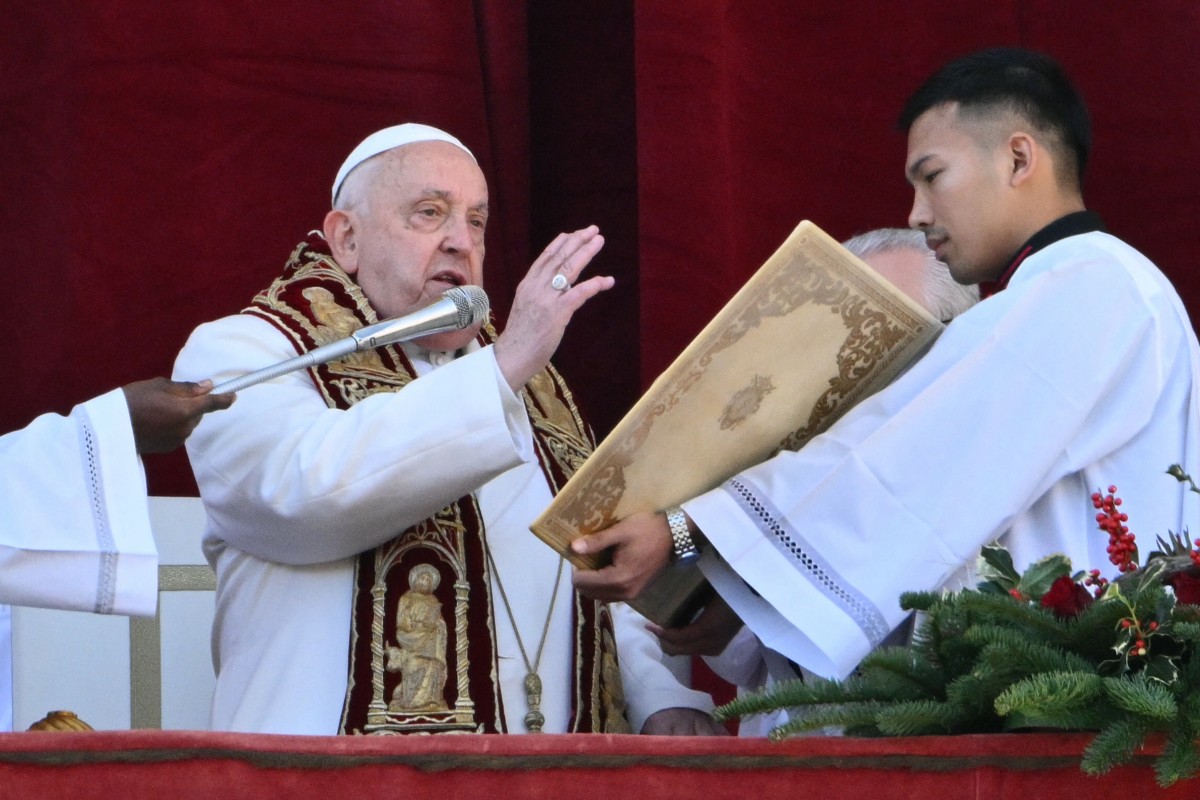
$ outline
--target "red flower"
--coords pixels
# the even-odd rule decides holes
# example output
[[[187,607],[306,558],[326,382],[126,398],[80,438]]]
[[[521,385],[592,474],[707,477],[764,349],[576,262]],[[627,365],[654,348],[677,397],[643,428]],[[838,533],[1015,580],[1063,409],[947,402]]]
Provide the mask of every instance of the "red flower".
[[[1076,583],[1068,576],[1062,576],[1054,581],[1050,588],[1041,599],[1041,605],[1052,610],[1055,615],[1060,618],[1075,618],[1086,608],[1094,602],[1093,597],[1084,587]],[[1200,582],[1197,582],[1197,588],[1200,589]]]
[[[1171,576],[1167,581],[1174,591],[1178,603],[1200,605],[1200,578],[1180,571]]]

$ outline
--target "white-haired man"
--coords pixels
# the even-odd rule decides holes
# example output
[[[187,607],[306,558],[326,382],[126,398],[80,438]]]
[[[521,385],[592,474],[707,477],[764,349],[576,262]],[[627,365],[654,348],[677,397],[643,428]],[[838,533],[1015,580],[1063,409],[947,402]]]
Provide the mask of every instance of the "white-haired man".
[[[631,724],[644,732],[717,732],[708,696],[685,688],[669,673],[657,644],[628,609],[609,610],[574,594],[560,557],[529,534],[528,525],[591,449],[590,436],[562,379],[548,363],[575,309],[614,283],[610,277],[579,277],[604,242],[594,226],[555,238],[519,284],[504,333],[477,326],[369,351],[244,390],[233,413],[200,425],[188,450],[210,521],[203,545],[219,579],[213,641],[218,676],[212,719],[214,728],[291,733],[625,731],[624,676]],[[471,152],[449,133],[410,123],[374,133],[355,149],[337,174],[323,230],[296,248],[283,273],[244,313],[199,327],[179,356],[175,374],[225,379],[286,359],[380,319],[401,316],[434,302],[451,286],[482,284],[488,186]]]

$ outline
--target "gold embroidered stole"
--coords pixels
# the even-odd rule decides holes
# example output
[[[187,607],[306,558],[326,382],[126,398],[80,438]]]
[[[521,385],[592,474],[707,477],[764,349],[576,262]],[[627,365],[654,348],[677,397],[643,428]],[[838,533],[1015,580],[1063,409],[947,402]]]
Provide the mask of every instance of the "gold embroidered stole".
[[[381,734],[506,731],[499,688],[494,609],[483,520],[474,495],[467,495],[372,551],[361,554],[356,561],[348,687],[341,728],[343,733]],[[360,289],[333,260],[321,235],[315,233],[295,248],[281,276],[244,311],[272,323],[292,341],[299,354],[344,337],[361,327],[379,321]],[[611,618],[606,607],[575,594],[573,648],[575,681],[569,730],[576,732],[628,732]],[[560,375],[550,365],[523,387],[539,462],[553,492],[557,492],[593,449],[592,437]],[[389,345],[308,369],[329,407],[345,409],[371,394],[401,390],[416,374],[400,345]],[[480,334],[481,345],[494,342],[495,334],[489,323]]]

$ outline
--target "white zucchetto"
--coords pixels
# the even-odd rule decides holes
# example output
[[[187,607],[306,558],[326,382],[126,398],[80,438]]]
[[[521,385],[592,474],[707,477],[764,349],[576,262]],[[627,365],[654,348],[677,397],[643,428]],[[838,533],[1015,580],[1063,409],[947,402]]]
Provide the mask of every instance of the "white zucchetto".
[[[473,153],[455,137],[437,128],[419,123],[405,123],[380,130],[367,137],[351,152],[339,169],[332,187],[331,201],[335,206],[340,188],[351,171],[369,158],[400,146],[425,141],[443,141],[454,145],[461,149],[474,159]]]

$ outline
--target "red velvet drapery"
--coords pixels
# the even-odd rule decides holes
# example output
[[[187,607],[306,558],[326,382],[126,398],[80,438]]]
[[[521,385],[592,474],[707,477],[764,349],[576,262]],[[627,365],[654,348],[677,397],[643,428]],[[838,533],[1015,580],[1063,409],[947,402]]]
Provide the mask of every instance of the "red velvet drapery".
[[[1189,0],[1160,0],[1131,9],[1076,0],[1025,0],[836,4],[782,0],[578,0],[414,0],[333,4],[296,0],[255,7],[224,0],[195,4],[100,0],[7,3],[0,30],[0,219],[7,234],[5,291],[0,298],[0,332],[8,368],[0,432],[129,381],[169,372],[175,354],[195,324],[237,310],[271,278],[298,237],[320,224],[336,165],[364,134],[402,119],[418,119],[448,128],[474,148],[490,180],[495,217],[490,227],[487,284],[501,314],[532,254],[558,230],[598,221],[610,240],[596,267],[619,278],[619,287],[583,310],[557,359],[603,433],[801,218],[811,218],[835,236],[905,220],[909,198],[901,170],[905,142],[891,127],[903,97],[947,57],[993,43],[1046,49],[1062,60],[1092,104],[1097,141],[1087,196],[1115,232],[1142,248],[1173,278],[1195,314],[1200,312],[1200,287],[1189,271],[1200,198],[1190,147],[1200,118],[1200,66],[1192,45],[1200,33],[1200,7]],[[183,454],[149,459],[152,492],[169,495],[194,492]]]
[[[451,129],[472,148],[489,178],[494,224],[488,235],[490,280],[500,299],[510,295],[528,254],[528,87],[525,7],[513,0],[369,2],[346,5],[292,1],[259,8],[225,0],[203,3],[49,2],[7,5],[0,31],[0,177],[10,273],[0,323],[10,373],[0,430],[14,429],[44,410],[65,411],[74,403],[128,381],[170,372],[175,354],[198,322],[237,311],[277,273],[294,244],[323,220],[334,172],[351,147],[374,129],[411,119]],[[148,458],[153,493],[194,494],[185,457]]]
[[[1090,206],[1102,214],[1110,230],[1143,250],[1170,275],[1196,317],[1200,312],[1200,279],[1192,273],[1197,238],[1188,231],[1200,214],[1199,174],[1193,153],[1200,120],[1200,62],[1194,45],[1200,32],[1200,4],[1171,0],[1121,9],[1080,0],[1000,0],[988,3],[923,0],[832,4],[783,0],[701,0],[685,3],[651,0],[637,3],[636,26],[642,353],[642,381],[654,378],[802,218],[809,218],[839,239],[875,227],[905,225],[912,197],[903,177],[905,139],[893,126],[905,99],[929,73],[954,56],[992,45],[1020,46],[1047,51],[1060,60],[1090,104],[1095,126],[1095,144],[1085,192]]]

